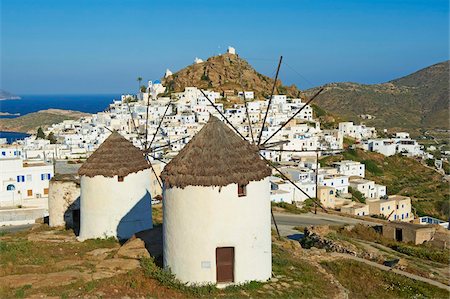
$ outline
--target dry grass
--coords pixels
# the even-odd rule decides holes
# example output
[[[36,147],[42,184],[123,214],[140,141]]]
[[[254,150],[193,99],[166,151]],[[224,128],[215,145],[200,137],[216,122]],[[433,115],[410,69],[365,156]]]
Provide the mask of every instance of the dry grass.
[[[323,267],[337,278],[340,283],[349,291],[349,298],[409,298],[448,298],[449,293],[444,290],[426,283],[414,280],[401,275],[371,267],[365,264],[359,262],[348,260],[338,260],[336,261],[325,261],[321,262]]]

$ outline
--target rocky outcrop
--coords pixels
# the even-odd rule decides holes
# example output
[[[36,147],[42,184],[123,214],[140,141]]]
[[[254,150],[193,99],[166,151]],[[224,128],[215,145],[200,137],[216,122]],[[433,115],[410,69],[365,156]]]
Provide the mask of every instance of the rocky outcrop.
[[[257,72],[248,62],[236,55],[228,53],[208,58],[205,62],[193,64],[173,74],[161,79],[163,84],[166,86],[169,92],[179,92],[183,91],[185,87],[193,86],[205,89],[211,89],[220,92],[231,90],[237,92],[243,89],[254,91],[256,97],[260,98],[269,96],[273,85],[273,79]],[[283,86],[280,80],[278,80],[276,94],[286,94],[291,97],[299,97],[299,91],[295,85],[289,86]],[[276,67],[276,63],[274,63],[274,68]]]
[[[138,238],[134,237],[129,240],[122,246],[120,248],[117,253],[117,256],[126,258],[139,259],[145,257],[149,258],[151,256],[150,255],[145,246],[145,242]]]
[[[316,232],[314,232],[313,227],[307,227],[304,231],[304,236],[302,240],[301,239],[301,244],[303,248],[309,249],[313,247],[321,249],[325,249],[328,252],[335,252],[349,254],[356,256],[358,256],[358,251],[350,249],[334,240],[328,239]]]

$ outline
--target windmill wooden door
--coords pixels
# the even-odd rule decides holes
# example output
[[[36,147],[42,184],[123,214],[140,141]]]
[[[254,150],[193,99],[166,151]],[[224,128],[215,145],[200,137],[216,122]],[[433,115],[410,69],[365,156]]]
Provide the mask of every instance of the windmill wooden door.
[[[230,282],[234,282],[234,247],[220,247],[216,249],[216,277],[218,283]]]

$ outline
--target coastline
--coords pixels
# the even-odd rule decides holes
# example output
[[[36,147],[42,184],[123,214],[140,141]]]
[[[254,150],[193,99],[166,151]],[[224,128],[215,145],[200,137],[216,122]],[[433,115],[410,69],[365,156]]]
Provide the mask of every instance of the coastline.
[[[53,124],[61,122],[65,120],[76,120],[82,117],[89,116],[92,114],[78,111],[71,110],[53,109],[49,109],[45,110],[42,110],[35,112],[12,118],[0,118],[0,131],[4,132],[19,133],[32,134],[36,132],[39,127],[42,127],[45,131],[45,129]]]
[[[20,116],[20,113],[14,113],[4,112],[0,112],[0,116]]]
[[[23,98],[19,97],[9,97],[7,98],[0,98],[0,101],[11,100],[20,100]]]

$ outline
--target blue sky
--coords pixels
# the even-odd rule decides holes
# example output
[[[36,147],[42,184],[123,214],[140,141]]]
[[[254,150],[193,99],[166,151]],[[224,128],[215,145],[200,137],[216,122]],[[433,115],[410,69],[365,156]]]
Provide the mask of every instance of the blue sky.
[[[122,93],[136,91],[136,77],[141,76],[145,79],[159,79],[167,68],[176,71],[193,62],[194,57],[204,58],[223,53],[230,44],[259,71],[273,77],[279,55],[283,55],[286,63],[279,72],[284,84],[296,84],[302,89],[330,82],[351,81],[363,83],[375,83],[384,82],[410,73],[426,66],[449,59],[449,0],[398,1],[366,0],[342,1],[303,0],[291,1],[239,0],[217,1],[71,0],[1,0],[1,88],[17,94],[70,94],[93,93]]]

